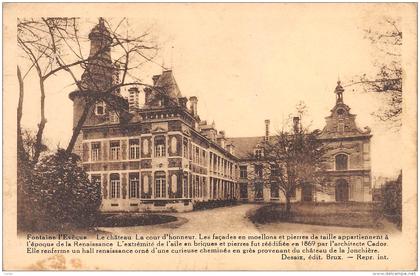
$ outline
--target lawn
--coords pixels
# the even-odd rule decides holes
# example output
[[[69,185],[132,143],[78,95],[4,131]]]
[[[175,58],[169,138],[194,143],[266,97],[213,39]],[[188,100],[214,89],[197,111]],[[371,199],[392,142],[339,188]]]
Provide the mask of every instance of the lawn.
[[[382,217],[380,212],[378,210],[378,206],[372,203],[360,203],[351,202],[347,203],[292,203],[291,216],[286,216],[284,204],[273,204],[264,206],[255,211],[249,218],[255,223],[262,224],[276,222],[284,222],[331,226],[353,227],[372,228],[378,228],[382,227],[382,223],[380,221]]]

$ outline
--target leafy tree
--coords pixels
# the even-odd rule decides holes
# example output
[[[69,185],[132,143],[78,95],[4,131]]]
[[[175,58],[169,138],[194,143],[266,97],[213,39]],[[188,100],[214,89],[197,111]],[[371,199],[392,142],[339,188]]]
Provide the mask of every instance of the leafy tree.
[[[400,173],[397,179],[393,181],[386,182],[382,188],[382,209],[385,215],[392,221],[401,229],[402,223],[402,173]]]
[[[58,229],[70,226],[85,226],[89,224],[95,216],[99,208],[101,200],[101,188],[99,184],[90,182],[86,173],[78,162],[79,158],[76,154],[67,155],[64,149],[59,149],[56,153],[43,157],[36,165],[32,173],[30,185],[26,187],[25,192],[26,197],[31,207],[31,221],[29,221],[27,227],[31,230],[41,230]]]

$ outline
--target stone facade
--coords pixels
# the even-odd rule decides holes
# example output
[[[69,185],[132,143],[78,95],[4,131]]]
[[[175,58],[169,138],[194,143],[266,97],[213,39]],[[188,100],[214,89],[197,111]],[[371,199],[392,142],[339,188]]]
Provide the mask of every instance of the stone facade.
[[[325,160],[324,182],[317,186],[309,184],[297,188],[291,201],[341,202],[352,201],[372,201],[372,186],[370,160],[370,140],[372,136],[368,127],[363,130],[358,128],[355,121],[356,115],[350,113],[350,108],[344,103],[343,96],[344,90],[339,82],[335,90],[336,96],[336,103],[331,112],[330,116],[326,117],[326,124],[318,138],[325,144],[327,151],[325,155]],[[277,185],[268,183],[262,184],[254,180],[258,170],[262,171],[261,179],[269,179],[270,170],[263,162],[254,157],[266,138],[270,139],[268,132],[269,121],[267,119],[265,136],[257,137],[248,137],[230,138],[231,143],[236,145],[236,155],[239,159],[238,165],[240,170],[239,174],[240,198],[247,201],[285,201],[284,197],[278,190]]]
[[[107,100],[117,104],[110,106],[103,100],[98,100],[89,108],[86,119],[76,143],[75,152],[81,156],[82,164],[92,180],[98,182],[102,188],[102,212],[126,211],[174,210],[183,211],[192,210],[194,203],[206,201],[236,200],[263,201],[282,200],[282,194],[276,186],[265,185],[261,182],[265,173],[270,173],[263,163],[248,155],[250,151],[255,155],[261,154],[261,145],[269,135],[269,121],[266,119],[266,133],[263,137],[226,138],[224,131],[217,131],[214,122],[209,124],[198,116],[198,99],[194,97],[187,98],[182,96],[171,70],[167,70],[153,77],[153,86],[144,89],[145,104],[139,108],[137,87],[130,88],[130,95],[127,99],[120,95],[120,91],[113,91]],[[339,84],[336,89],[337,102],[326,121],[326,125],[319,138],[330,146],[326,173],[329,182],[326,188],[321,192],[309,186],[297,191],[293,201],[371,201],[370,148],[370,130],[362,131],[355,126],[355,115],[350,114],[350,108],[343,103],[342,88]],[[86,107],[86,93],[105,93],[116,80],[109,50],[106,45],[110,42],[107,31],[102,21],[90,33],[91,45],[91,56],[98,55],[98,51],[104,51],[99,55],[100,62],[90,61],[82,78],[83,86],[88,90],[71,92],[70,98],[73,102],[74,112],[73,128],[76,126]],[[260,179],[251,182],[246,178],[249,173],[260,175]],[[94,72],[95,82],[105,82],[98,85],[89,82],[89,72]],[[108,65],[105,72],[97,72],[98,63]]]

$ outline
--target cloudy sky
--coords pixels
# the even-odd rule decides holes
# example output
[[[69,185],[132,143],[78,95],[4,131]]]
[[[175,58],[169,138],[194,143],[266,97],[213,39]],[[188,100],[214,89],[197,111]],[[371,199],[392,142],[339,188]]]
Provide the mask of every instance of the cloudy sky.
[[[126,11],[132,31],[140,33],[149,28],[161,48],[156,63],[171,67],[183,95],[188,97],[195,95],[199,98],[198,107],[200,117],[210,122],[214,120],[218,129],[225,130],[230,137],[264,135],[264,119],[270,119],[272,133],[280,128],[283,120],[293,113],[297,103],[304,101],[308,108],[308,117],[314,128],[322,128],[326,117],[335,103],[334,89],[339,78],[345,86],[357,75],[374,72],[373,62],[378,58],[376,50],[364,36],[364,28],[373,27],[386,16],[399,17],[398,9],[376,8],[372,5],[311,5],[305,4],[225,5],[221,4],[205,5],[149,5],[145,4]],[[399,145],[400,135],[370,115],[382,105],[381,97],[365,93],[356,87],[345,87],[344,101],[351,107],[351,112],[356,114],[359,127],[370,126],[374,135],[372,139],[372,168],[375,175],[393,175],[400,167],[401,157]],[[74,89],[69,79],[58,77],[47,82],[46,114],[48,121],[45,132],[48,143],[53,147],[58,144],[65,146],[71,134],[72,124],[72,103],[68,98],[68,93]],[[28,75],[25,86],[36,89],[25,95],[25,110],[23,122],[26,127],[34,127],[39,119],[38,97],[35,79]],[[160,66],[152,64],[144,68],[140,78],[150,83],[152,74],[158,74],[163,70]],[[90,12],[89,17],[81,17],[81,33],[86,35],[98,20]],[[116,22],[120,19],[108,9],[102,15],[111,22]]]

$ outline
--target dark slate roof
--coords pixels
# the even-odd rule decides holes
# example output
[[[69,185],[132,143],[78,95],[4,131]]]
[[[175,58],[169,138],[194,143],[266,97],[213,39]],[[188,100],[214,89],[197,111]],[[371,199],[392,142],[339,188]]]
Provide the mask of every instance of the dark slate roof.
[[[253,154],[254,150],[257,145],[258,144],[263,142],[265,137],[261,136],[259,137],[241,137],[227,138],[227,142],[229,143],[229,142],[233,144],[235,148],[234,151],[234,155],[240,159],[248,159],[250,156],[250,154]]]
[[[163,88],[166,93],[170,98],[177,99],[182,96],[177,84],[173,75],[172,70],[167,70],[162,72],[155,84],[155,87]]]

